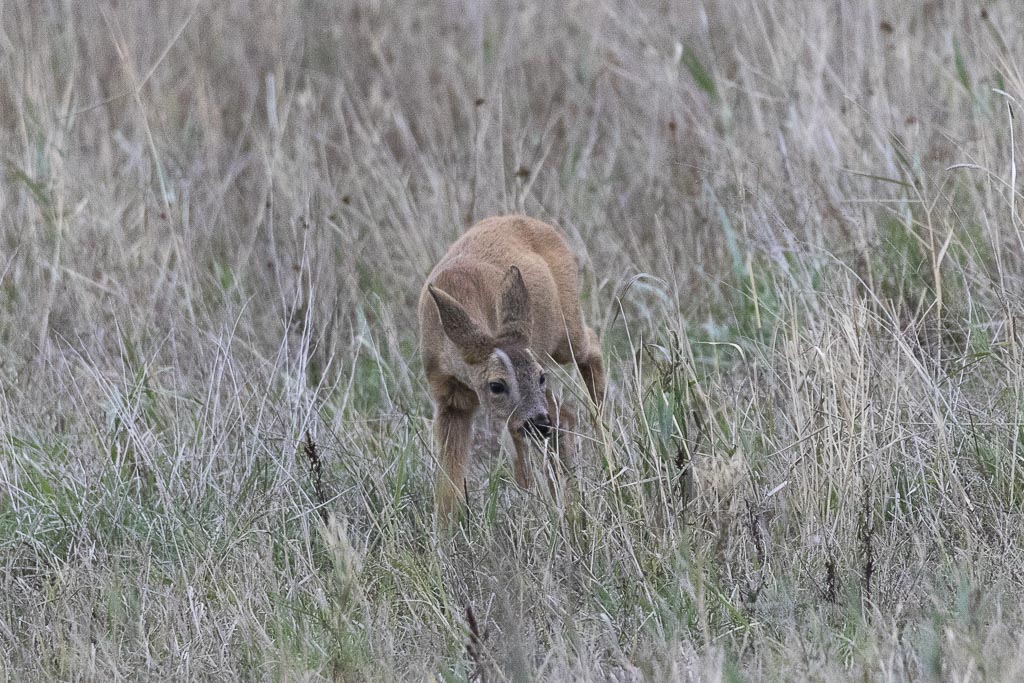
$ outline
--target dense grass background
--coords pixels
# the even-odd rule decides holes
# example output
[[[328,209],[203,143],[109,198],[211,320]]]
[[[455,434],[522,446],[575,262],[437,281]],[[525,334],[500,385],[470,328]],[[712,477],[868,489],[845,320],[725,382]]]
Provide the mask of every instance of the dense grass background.
[[[0,0],[0,680],[939,680],[1019,680],[1024,674],[1024,226],[1016,170],[1024,148],[1024,13],[1016,0],[631,2],[216,2]],[[559,224],[581,258],[586,314],[603,335],[612,388],[599,428],[581,418],[576,477],[559,498],[517,491],[498,443],[482,429],[468,521],[453,534],[437,533],[432,516],[430,413],[416,349],[415,300],[429,267],[473,220],[516,210]],[[567,374],[561,395],[580,396],[579,378]]]

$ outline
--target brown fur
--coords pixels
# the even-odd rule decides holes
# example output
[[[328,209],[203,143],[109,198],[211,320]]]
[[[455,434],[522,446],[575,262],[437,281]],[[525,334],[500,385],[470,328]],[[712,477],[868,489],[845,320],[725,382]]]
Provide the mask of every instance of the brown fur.
[[[504,216],[482,220],[456,241],[430,274],[418,300],[422,358],[435,409],[435,434],[441,453],[436,492],[439,517],[447,518],[462,495],[473,416],[481,405],[505,420],[516,448],[515,478],[523,488],[532,485],[527,455],[529,429],[541,429],[553,419],[562,423],[562,414],[556,414],[541,362],[549,358],[560,364],[576,362],[593,402],[598,405],[604,400],[605,382],[599,337],[584,322],[580,308],[577,264],[563,237],[551,225],[523,216]],[[495,383],[504,391],[494,393]]]

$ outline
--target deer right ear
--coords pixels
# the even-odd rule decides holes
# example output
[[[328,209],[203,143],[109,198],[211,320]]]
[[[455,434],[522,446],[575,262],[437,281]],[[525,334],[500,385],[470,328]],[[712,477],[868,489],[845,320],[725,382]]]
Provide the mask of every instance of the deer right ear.
[[[428,289],[437,307],[444,332],[460,351],[467,363],[472,365],[480,363],[487,359],[494,347],[494,340],[474,322],[463,307],[452,297],[442,290],[436,288],[432,285],[428,285]]]
[[[516,343],[525,344],[529,336],[531,324],[528,292],[523,277],[519,268],[514,265],[509,267],[502,282],[502,293],[499,307],[500,323],[500,335],[502,339],[512,341]]]

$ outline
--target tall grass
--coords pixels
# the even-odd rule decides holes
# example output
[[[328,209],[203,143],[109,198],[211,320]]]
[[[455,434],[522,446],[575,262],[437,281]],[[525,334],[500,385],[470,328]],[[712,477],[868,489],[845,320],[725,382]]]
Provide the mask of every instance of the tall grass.
[[[0,15],[0,680],[1019,680],[1024,674],[1024,224],[1018,179],[1024,100],[1024,14],[1013,0],[754,2],[385,3],[7,0]],[[502,445],[481,423],[467,521],[452,533],[438,533],[432,516],[430,410],[416,348],[415,301],[428,269],[470,222],[502,212],[522,212],[559,224],[582,262],[585,315],[602,333],[611,382],[609,403],[595,426],[581,413],[573,475],[556,497],[516,489]],[[585,413],[580,379],[560,373],[562,397]]]

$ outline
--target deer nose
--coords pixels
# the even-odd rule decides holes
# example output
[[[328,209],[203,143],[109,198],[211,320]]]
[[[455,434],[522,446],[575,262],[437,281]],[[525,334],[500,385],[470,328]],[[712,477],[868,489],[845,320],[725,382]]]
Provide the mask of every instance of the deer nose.
[[[530,428],[543,438],[547,438],[550,434],[551,430],[551,424],[549,416],[545,413],[533,417],[528,420],[527,423]]]

